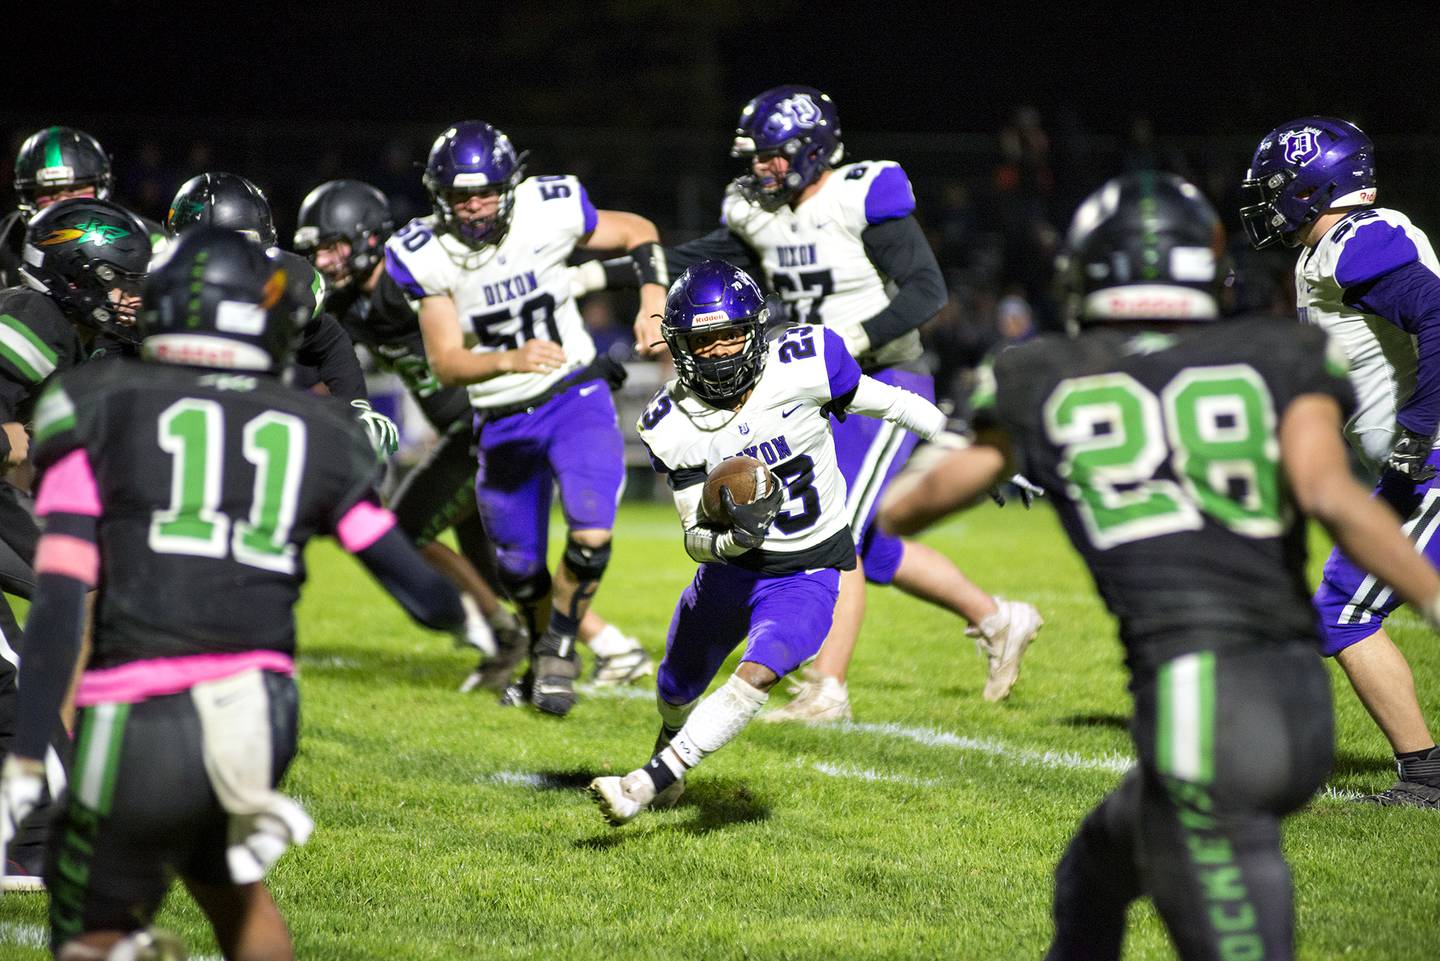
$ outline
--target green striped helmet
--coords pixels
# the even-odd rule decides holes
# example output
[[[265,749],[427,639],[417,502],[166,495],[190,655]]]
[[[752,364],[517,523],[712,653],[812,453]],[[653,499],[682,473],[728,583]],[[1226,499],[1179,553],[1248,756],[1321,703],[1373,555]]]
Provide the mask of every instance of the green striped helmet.
[[[113,185],[110,159],[95,138],[85,132],[66,127],[52,126],[37,132],[25,140],[17,153],[14,184],[20,211],[27,221],[41,208],[40,197],[60,191],[92,186],[96,198],[108,199]]]

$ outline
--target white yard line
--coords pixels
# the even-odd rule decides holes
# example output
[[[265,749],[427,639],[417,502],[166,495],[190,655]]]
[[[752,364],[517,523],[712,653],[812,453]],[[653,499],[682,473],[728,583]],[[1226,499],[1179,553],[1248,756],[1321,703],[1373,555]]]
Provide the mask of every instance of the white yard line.
[[[995,739],[958,735],[933,728],[904,726],[896,723],[846,723],[834,725],[830,729],[843,733],[860,733],[901,738],[929,747],[948,747],[1000,757],[1023,765],[1105,771],[1113,773],[1126,773],[1134,763],[1133,758],[1111,753],[1093,758],[1067,751],[1039,750],[1017,747]]]
[[[927,787],[938,785],[940,780],[932,778],[919,778],[901,774],[892,774],[868,769],[822,762],[817,762],[810,766],[815,770],[832,777],[863,780],[873,782],[895,783],[913,786]],[[803,765],[803,758],[796,762]]]

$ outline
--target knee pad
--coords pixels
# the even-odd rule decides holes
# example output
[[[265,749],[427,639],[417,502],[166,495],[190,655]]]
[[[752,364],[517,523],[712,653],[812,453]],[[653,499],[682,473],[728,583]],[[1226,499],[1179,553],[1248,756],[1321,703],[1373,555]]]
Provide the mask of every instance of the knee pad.
[[[521,605],[532,605],[549,593],[551,588],[551,577],[542,565],[530,574],[519,574],[502,568],[499,572],[500,585],[508,597],[515,603]]]
[[[578,542],[572,537],[567,539],[563,557],[564,561],[576,578],[582,582],[593,582],[601,579],[609,563],[612,548],[610,542],[598,547],[589,547]]]

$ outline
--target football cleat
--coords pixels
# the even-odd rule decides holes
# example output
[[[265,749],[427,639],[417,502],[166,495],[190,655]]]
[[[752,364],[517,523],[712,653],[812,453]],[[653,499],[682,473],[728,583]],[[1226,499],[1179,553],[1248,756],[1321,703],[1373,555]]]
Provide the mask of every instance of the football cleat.
[[[533,644],[531,655],[531,666],[527,676],[529,683],[529,701],[541,712],[562,717],[568,714],[576,702],[574,684],[580,670],[580,663],[573,638],[557,638],[547,633]]]
[[[852,713],[846,684],[830,676],[809,673],[808,678],[793,686],[797,691],[796,696],[784,706],[760,715],[760,719],[769,723],[800,722],[813,724],[852,721]]]
[[[1429,809],[1440,809],[1440,787],[1414,782],[1398,781],[1395,785],[1385,791],[1359,798],[1359,802],[1373,804],[1380,806],[1408,806]]]
[[[643,770],[635,770],[623,777],[609,776],[596,778],[590,782],[588,790],[607,822],[614,827],[619,827],[629,822],[653,804],[657,799],[651,779]]]
[[[487,690],[499,693],[504,692],[511,682],[513,676],[528,647],[528,632],[517,621],[512,627],[495,630],[496,653],[492,656],[482,655],[476,668],[462,683],[459,690],[465,692]]]
[[[0,892],[44,892],[46,888],[43,878],[26,867],[13,860],[9,860],[6,864],[6,869],[4,875],[0,877]]]
[[[654,661],[634,638],[626,638],[635,645],[632,649],[608,656],[595,655],[591,678],[592,683],[598,687],[623,685],[646,677],[654,672]]]
[[[1007,698],[1018,678],[1021,658],[1044,624],[1043,619],[1036,608],[1024,602],[1010,601],[996,597],[998,611],[967,629],[966,634],[975,639],[977,649],[988,661],[987,679],[983,692],[985,701],[996,702]]]

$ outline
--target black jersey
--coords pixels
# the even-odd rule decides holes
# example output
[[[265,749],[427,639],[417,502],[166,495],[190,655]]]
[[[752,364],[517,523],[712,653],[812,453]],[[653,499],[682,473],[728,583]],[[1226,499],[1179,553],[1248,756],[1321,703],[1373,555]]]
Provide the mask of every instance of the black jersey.
[[[74,327],[49,297],[32,289],[16,287],[0,290],[0,422],[29,422],[39,392],[50,377],[81,362],[84,354],[79,337]]]
[[[263,649],[294,652],[293,608],[305,576],[302,549],[311,535],[332,533],[347,510],[371,494],[377,464],[365,433],[344,404],[295,391],[275,378],[121,360],[82,366],[57,379],[43,396],[36,416],[37,464],[42,471],[74,451],[84,449],[95,478],[101,510],[98,532],[103,571],[95,617],[93,669],[146,658]]]
[[[417,314],[399,286],[388,273],[382,271],[375,287],[369,292],[361,291],[357,285],[333,293],[325,306],[337,314],[346,331],[355,342],[365,345],[381,367],[399,376],[434,428],[442,433],[459,420],[471,418],[473,412],[464,387],[443,388],[428,365]]]
[[[1353,406],[1343,355],[1330,349],[1319,330],[1267,319],[1212,323],[1179,333],[1138,332],[1109,328],[1090,331],[1075,339],[1048,337],[1003,353],[997,362],[995,411],[1010,432],[1022,472],[1052,494],[1068,536],[1087,562],[1104,602],[1117,618],[1131,667],[1146,668],[1187,651],[1315,636],[1315,619],[1305,578],[1305,525],[1294,507],[1279,464],[1278,422],[1286,407],[1300,394],[1322,393],[1338,399],[1346,415]]]

